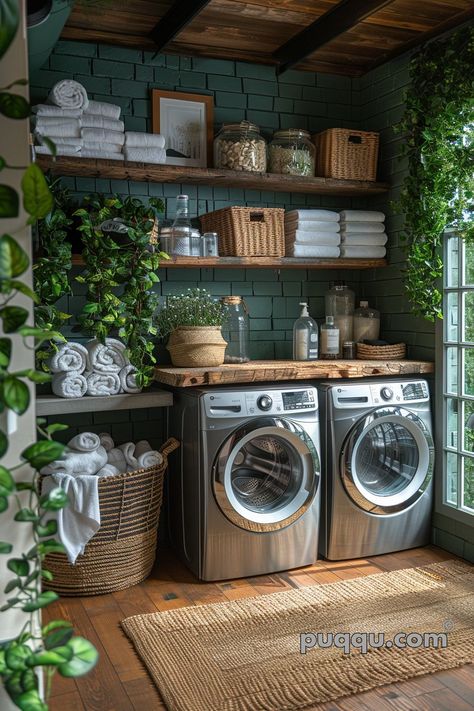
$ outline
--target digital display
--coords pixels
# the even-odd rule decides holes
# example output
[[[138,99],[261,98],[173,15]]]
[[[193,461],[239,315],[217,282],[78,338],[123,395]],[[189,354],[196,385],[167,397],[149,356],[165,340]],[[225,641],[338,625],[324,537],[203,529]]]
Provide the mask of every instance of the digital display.
[[[297,392],[285,392],[282,394],[283,400],[283,405],[285,410],[307,408],[313,407],[314,402],[313,393],[306,391],[299,391]]]

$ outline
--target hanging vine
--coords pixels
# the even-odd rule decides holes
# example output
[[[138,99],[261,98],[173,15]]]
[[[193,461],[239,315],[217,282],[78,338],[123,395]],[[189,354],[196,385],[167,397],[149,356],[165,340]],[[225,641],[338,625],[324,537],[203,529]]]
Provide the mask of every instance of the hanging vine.
[[[444,39],[432,42],[422,47],[412,59],[410,65],[411,82],[406,101],[406,110],[399,129],[406,135],[406,151],[409,163],[409,172],[403,184],[399,207],[405,215],[405,235],[407,258],[405,277],[405,287],[415,313],[433,321],[437,317],[442,318],[442,296],[437,284],[442,276],[443,265],[439,249],[442,244],[444,231],[448,228],[453,229],[465,240],[474,238],[473,209],[474,205],[474,28],[467,26]]]

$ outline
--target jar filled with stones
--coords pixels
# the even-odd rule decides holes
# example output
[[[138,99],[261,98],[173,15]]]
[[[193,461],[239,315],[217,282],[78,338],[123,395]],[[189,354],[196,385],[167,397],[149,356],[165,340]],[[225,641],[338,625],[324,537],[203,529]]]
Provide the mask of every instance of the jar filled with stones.
[[[309,132],[301,129],[286,129],[275,132],[269,147],[269,172],[274,173],[307,176],[314,176],[315,170],[315,147],[311,140]]]
[[[217,135],[214,142],[214,167],[238,171],[257,172],[266,172],[267,164],[267,149],[265,139],[261,136],[259,126],[245,121],[240,123],[230,124],[224,124]]]

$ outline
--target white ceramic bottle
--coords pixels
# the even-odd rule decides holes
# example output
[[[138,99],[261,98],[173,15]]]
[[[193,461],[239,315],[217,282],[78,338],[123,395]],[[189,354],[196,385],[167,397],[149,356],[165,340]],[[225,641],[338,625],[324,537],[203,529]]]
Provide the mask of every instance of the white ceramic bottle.
[[[318,357],[318,327],[315,321],[309,315],[308,310],[308,306],[306,302],[301,302],[300,305],[302,308],[300,316],[294,323],[293,334],[293,360],[316,360]]]

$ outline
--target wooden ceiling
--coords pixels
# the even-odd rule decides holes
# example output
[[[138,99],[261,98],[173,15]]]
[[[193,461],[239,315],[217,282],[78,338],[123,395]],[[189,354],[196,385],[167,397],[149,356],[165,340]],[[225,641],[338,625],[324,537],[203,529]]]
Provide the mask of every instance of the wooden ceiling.
[[[62,34],[65,39],[102,42],[122,46],[176,53],[193,56],[238,59],[251,62],[276,65],[280,72],[292,66],[298,69],[355,76],[360,76],[376,66],[420,43],[474,17],[474,0],[384,0],[244,0],[117,0],[111,5],[103,0],[96,4],[77,2]]]

